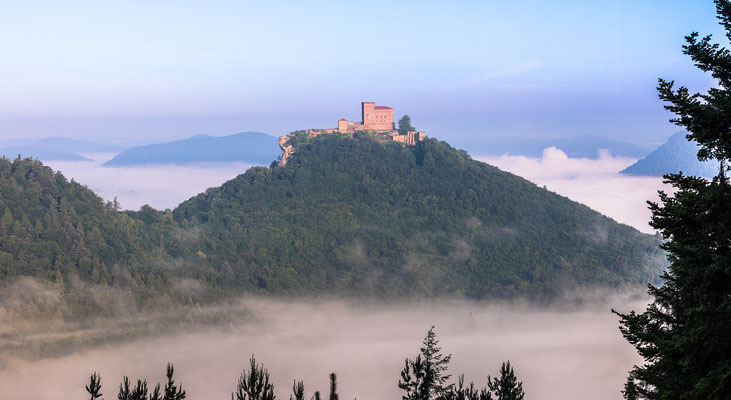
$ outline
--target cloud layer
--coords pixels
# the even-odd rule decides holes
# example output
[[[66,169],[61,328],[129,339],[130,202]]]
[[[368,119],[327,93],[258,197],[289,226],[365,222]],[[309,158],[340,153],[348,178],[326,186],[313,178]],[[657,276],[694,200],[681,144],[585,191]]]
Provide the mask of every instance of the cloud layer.
[[[635,162],[636,159],[612,156],[602,151],[598,159],[569,158],[559,149],[552,147],[544,150],[540,159],[517,156],[476,156],[475,158],[525,178],[552,191],[584,204],[622,223],[630,225],[643,232],[654,233],[653,228],[648,225],[651,214],[647,206],[647,201],[658,201],[657,190],[671,191],[669,186],[662,184],[662,177],[648,177],[626,176],[618,172]]]
[[[91,162],[74,162],[52,161],[44,163],[54,169],[60,171],[67,177],[87,186],[106,201],[117,197],[123,209],[136,210],[146,203],[157,209],[174,208],[183,201],[211,187],[218,186],[244,172],[253,165],[240,163],[202,164],[188,166],[166,165],[115,168],[100,166],[103,162],[111,158],[113,154],[91,154],[86,156],[95,160]]]
[[[427,329],[434,324],[443,352],[453,354],[450,370],[454,381],[463,372],[466,380],[484,386],[487,374],[496,375],[502,361],[511,360],[529,398],[537,400],[618,399],[628,369],[640,361],[633,348],[623,340],[617,328],[617,318],[609,312],[611,306],[623,310],[642,307],[642,301],[629,302],[616,298],[596,307],[536,310],[522,305],[486,305],[458,301],[436,304],[385,305],[371,306],[337,302],[320,303],[284,302],[249,299],[241,305],[254,311],[253,320],[227,331],[203,331],[93,350],[81,354],[36,362],[16,361],[0,371],[0,393],[17,400],[40,399],[46,400],[85,398],[84,387],[93,371],[101,373],[104,397],[112,399],[124,374],[132,379],[146,378],[153,383],[163,380],[166,361],[174,362],[177,377],[192,399],[226,399],[234,389],[237,379],[252,353],[270,370],[278,398],[288,398],[293,379],[304,380],[307,399],[317,390],[327,394],[327,373],[335,371],[338,375],[340,398],[380,399],[399,398],[398,379],[406,357],[415,358]],[[37,384],[42,375],[43,385]]]

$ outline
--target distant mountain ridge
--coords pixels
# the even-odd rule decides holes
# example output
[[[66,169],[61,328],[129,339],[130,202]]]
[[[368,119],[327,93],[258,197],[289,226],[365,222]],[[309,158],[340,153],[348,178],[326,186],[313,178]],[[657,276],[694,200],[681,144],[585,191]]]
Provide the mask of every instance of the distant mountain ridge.
[[[35,142],[23,145],[10,146],[0,149],[0,155],[13,159],[18,156],[35,158],[46,161],[92,161],[81,154],[85,153],[102,153],[117,152],[122,150],[126,147],[117,145],[105,143],[99,143],[59,137],[48,137]]]
[[[676,133],[669,138],[667,142],[662,145],[645,157],[619,172],[623,174],[642,176],[661,176],[672,173],[677,173],[682,171],[685,175],[690,175],[711,178],[717,174],[719,170],[719,163],[715,161],[700,162],[697,157],[699,146],[694,142],[689,141],[686,137],[687,132],[682,131]]]
[[[119,152],[129,147],[108,143],[102,143],[59,137],[48,137],[32,144],[32,146],[45,149],[71,153],[104,153]]]
[[[45,161],[90,161],[89,158],[77,154],[59,151],[43,149],[31,146],[13,146],[0,149],[0,155],[13,160],[19,156],[22,158],[28,157]]]
[[[561,138],[500,137],[480,137],[478,134],[464,138],[456,138],[452,141],[458,146],[469,150],[470,154],[485,156],[513,155],[537,158],[541,157],[544,149],[551,147],[555,147],[564,152],[569,158],[581,158],[598,159],[600,150],[606,150],[613,156],[640,158],[646,156],[651,150],[642,146],[605,137],[592,135]]]
[[[180,165],[213,162],[242,162],[261,165],[267,165],[277,159],[281,151],[278,144],[278,138],[261,132],[243,132],[237,134],[217,137],[206,135],[198,135],[182,140],[135,147],[125,150],[108,161],[103,165],[114,167],[155,164],[173,164]]]

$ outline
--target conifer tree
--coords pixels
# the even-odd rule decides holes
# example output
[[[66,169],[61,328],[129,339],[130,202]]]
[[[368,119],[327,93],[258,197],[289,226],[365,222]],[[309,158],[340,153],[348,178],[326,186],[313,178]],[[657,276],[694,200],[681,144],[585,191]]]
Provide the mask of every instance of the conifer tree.
[[[147,400],[148,389],[146,380],[143,381],[138,379],[135,387],[130,394],[128,400]]]
[[[250,361],[250,372],[244,370],[240,376],[235,394],[237,400],[275,400],[273,386],[269,381],[269,371],[256,363],[254,355],[252,355]]]
[[[160,391],[161,389],[160,384],[158,383],[153,390],[149,397],[149,400],[163,400],[163,398]]]
[[[420,354],[413,360],[406,359],[404,369],[401,373],[401,379],[397,385],[406,392],[403,396],[403,400],[427,400],[440,399],[449,395],[453,389],[453,384],[446,384],[451,375],[446,374],[451,355],[445,355],[441,354],[441,348],[437,347],[439,342],[434,331],[434,325],[429,330],[423,342],[423,346],[420,350]]]
[[[290,396],[290,400],[304,400],[304,385],[303,381],[293,381],[293,385],[292,388],[293,392],[293,396]]]
[[[168,363],[166,372],[167,382],[164,389],[164,400],[182,400],[186,398],[186,392],[182,389],[182,385],[178,386],[175,385],[175,381],[173,380],[174,368],[173,363]]]
[[[401,378],[398,383],[399,388],[402,389],[405,393],[402,397],[403,400],[421,400],[423,399],[419,396],[422,391],[421,389],[423,385],[424,375],[424,366],[421,357],[421,353],[413,360],[405,359],[405,366],[401,373]]]
[[[120,385],[120,386],[118,394],[118,400],[130,400],[131,398],[131,392],[129,379],[127,376],[123,376],[123,381]]]
[[[649,203],[652,214],[651,225],[660,231],[666,241],[662,246],[668,253],[670,264],[663,277],[663,286],[649,286],[649,293],[654,299],[643,313],[620,314],[620,331],[646,361],[643,365],[633,367],[623,391],[625,399],[731,399],[731,187],[726,176],[728,161],[731,156],[731,51],[711,42],[711,36],[700,37],[696,31],[687,36],[683,52],[690,57],[698,68],[711,74],[719,84],[704,94],[691,94],[686,87],[674,88],[674,82],[659,79],[659,98],[669,103],[664,107],[678,116],[670,121],[687,129],[689,138],[700,145],[699,160],[717,159],[720,163],[719,174],[710,181],[700,178],[675,174],[665,176],[665,181],[677,189],[673,196],[660,192],[661,204]],[[731,40],[731,0],[716,0],[717,16],[725,30],[727,38]]]
[[[90,377],[90,384],[85,387],[86,391],[90,394],[90,400],[95,400],[99,398],[103,395],[101,392],[101,380],[99,375],[95,371]]]
[[[329,375],[330,379],[330,393],[329,400],[338,400],[339,398],[337,394],[337,390],[336,375],[334,372]]]
[[[517,380],[512,367],[509,361],[503,362],[500,371],[500,377],[491,378],[489,375],[487,385],[489,392],[492,392],[495,400],[524,400],[524,392],[522,388],[522,383]],[[494,398],[488,394],[488,399]]]

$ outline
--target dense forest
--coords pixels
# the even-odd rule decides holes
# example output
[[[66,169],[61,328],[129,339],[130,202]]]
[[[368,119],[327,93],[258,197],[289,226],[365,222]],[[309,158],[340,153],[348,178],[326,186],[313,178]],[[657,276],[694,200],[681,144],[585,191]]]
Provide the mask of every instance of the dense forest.
[[[642,284],[657,278],[663,266],[663,253],[658,249],[659,239],[619,224],[585,206],[541,188],[521,178],[470,158],[466,153],[434,139],[423,140],[416,146],[404,146],[397,143],[379,143],[366,133],[354,136],[326,135],[310,138],[295,135],[292,141],[296,149],[286,167],[253,168],[218,188],[213,188],[185,202],[172,212],[178,226],[196,231],[200,235],[186,246],[170,242],[170,255],[189,260],[197,258],[238,287],[275,293],[321,293],[328,292],[388,296],[437,296],[458,295],[476,299],[524,297],[539,299],[553,298],[568,288],[599,286],[617,287]]]
[[[0,159],[0,283],[7,288],[31,277],[58,290],[63,300],[46,309],[34,298],[32,308],[26,303],[7,303],[13,291],[5,289],[0,297],[5,313],[46,318],[60,311],[65,319],[94,315],[109,315],[115,313],[88,285],[118,289],[131,299],[126,307],[141,310],[184,304],[211,303],[240,294],[257,294],[329,296],[348,295],[386,298],[455,296],[482,299],[525,297],[537,300],[555,299],[566,289],[598,286],[615,288],[645,284],[656,279],[665,264],[657,236],[646,235],[518,177],[472,159],[465,153],[431,138],[409,147],[396,143],[380,143],[367,134],[352,136],[328,135],[312,138],[295,135],[296,150],[287,166],[256,167],[217,188],[213,188],[181,204],[174,210],[159,211],[146,206],[135,212],[120,212],[115,202],[105,202],[88,189],[32,159]]]

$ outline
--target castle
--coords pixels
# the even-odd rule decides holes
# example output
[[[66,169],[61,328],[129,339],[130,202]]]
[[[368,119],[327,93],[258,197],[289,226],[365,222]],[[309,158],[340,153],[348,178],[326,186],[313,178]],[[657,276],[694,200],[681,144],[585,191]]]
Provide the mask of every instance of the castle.
[[[403,143],[406,145],[414,145],[421,139],[425,138],[424,132],[420,131],[414,131],[402,132],[396,129],[393,117],[393,108],[385,106],[376,106],[374,102],[361,102],[361,122],[351,121],[344,118],[338,119],[337,128],[313,129],[308,129],[305,133],[310,136],[317,136],[324,133],[330,133],[351,134],[357,131],[368,131],[373,133],[376,139],[384,141],[393,141]],[[294,150],[289,142],[292,134],[280,137],[279,144],[283,152],[278,165],[285,165],[287,160]]]
[[[351,132],[358,130],[389,131],[395,130],[395,125],[393,121],[393,108],[385,106],[376,106],[374,102],[362,102],[362,112],[361,110],[362,119],[360,123],[347,120],[343,118],[338,121],[338,132],[342,133]]]

